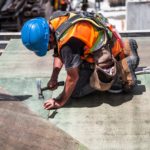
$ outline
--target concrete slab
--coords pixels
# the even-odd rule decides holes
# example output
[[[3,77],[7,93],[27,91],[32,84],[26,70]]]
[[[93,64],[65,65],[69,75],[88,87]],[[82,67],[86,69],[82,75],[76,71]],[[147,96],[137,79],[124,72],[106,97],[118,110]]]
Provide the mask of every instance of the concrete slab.
[[[150,80],[148,74],[144,75],[138,75],[139,84],[135,89],[133,93],[129,94],[122,94],[114,95],[106,92],[104,93],[97,92],[93,94],[82,99],[75,99],[71,101],[68,105],[63,108],[50,112],[54,115],[49,118],[49,122],[60,128],[82,143],[90,149],[94,150],[105,149],[124,149],[122,150],[131,149],[149,149],[150,145],[150,120],[149,113],[150,109],[149,107],[150,103],[149,98]],[[51,54],[48,54],[45,58],[41,58],[37,57],[33,54],[25,49],[21,44],[20,40],[12,40],[8,45],[5,52],[1,55],[0,72],[0,86],[7,90],[14,96],[20,100],[27,105],[30,110],[32,110],[47,119],[48,115],[48,112],[43,112],[42,103],[44,102],[37,99],[36,82],[35,84],[37,78],[41,78],[44,86],[48,80],[51,73],[51,69],[52,65],[51,61]],[[149,37],[145,37],[143,38],[136,38],[138,42],[139,46],[139,54],[141,59],[140,66],[150,66]],[[49,97],[54,97],[62,90],[62,86],[60,88],[52,93],[47,91],[45,94],[45,100]],[[58,80],[64,80],[65,71],[63,69]]]
[[[42,99],[38,99],[38,94],[36,84],[36,78],[1,78],[0,81],[0,86],[4,88],[6,90],[10,92],[8,93],[14,96],[12,97],[14,97],[20,101],[21,101],[27,105],[30,110],[46,119],[48,118],[48,114],[49,112],[47,110],[43,109],[43,104],[44,100]],[[45,99],[51,97],[52,92],[44,92]],[[47,83],[48,79],[43,79],[43,85],[45,85]]]
[[[59,149],[66,150],[85,150],[86,148],[76,140],[75,140],[70,136],[64,132],[48,122],[47,120],[43,119],[29,110],[24,104],[14,97],[4,92],[1,88],[0,91],[0,142],[0,149],[5,150],[46,150],[50,149],[61,150]]]
[[[52,58],[49,53],[47,56],[40,58],[42,57],[38,57],[31,52],[27,50],[26,49],[22,44],[21,40],[19,39],[12,39],[7,46],[1,57],[0,70],[0,74],[1,78],[4,77],[39,77],[46,77],[50,75],[50,68],[52,64],[52,62],[51,60]]]
[[[150,86],[150,82],[149,75],[138,76],[138,78],[141,82],[135,89],[133,93],[129,94],[118,94],[116,95],[108,93],[102,93],[98,92],[81,99],[75,99],[67,106],[56,111],[58,112],[54,119],[48,120],[71,135],[92,150],[107,149],[123,150],[130,149],[149,149],[150,145],[150,120],[149,113],[150,109],[149,105],[150,105],[149,97],[150,93],[149,90]]]

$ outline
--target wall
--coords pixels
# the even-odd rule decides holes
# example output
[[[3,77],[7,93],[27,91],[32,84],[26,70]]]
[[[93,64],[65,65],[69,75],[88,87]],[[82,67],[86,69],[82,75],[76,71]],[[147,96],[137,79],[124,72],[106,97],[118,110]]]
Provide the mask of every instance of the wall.
[[[150,0],[128,0],[127,5],[127,30],[145,30],[150,29]]]

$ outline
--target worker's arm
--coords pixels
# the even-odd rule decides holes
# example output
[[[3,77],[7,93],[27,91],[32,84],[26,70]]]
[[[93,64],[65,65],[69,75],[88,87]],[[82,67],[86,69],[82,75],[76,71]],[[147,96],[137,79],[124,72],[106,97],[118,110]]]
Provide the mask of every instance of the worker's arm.
[[[53,68],[52,74],[50,79],[48,83],[48,85],[49,89],[54,90],[56,89],[58,85],[57,82],[59,73],[63,65],[63,64],[60,58],[58,57],[54,57]]]
[[[78,41],[74,41],[74,38],[72,42],[71,40],[67,45],[63,46],[60,52],[61,52],[61,57],[63,61],[65,68],[67,72],[67,75],[63,92],[55,99],[51,99],[47,100],[44,104],[45,109],[49,109],[62,107],[68,100],[70,97],[72,93],[75,88],[77,82],[79,78],[79,70],[78,68],[81,62],[80,57],[80,52],[78,50],[79,47],[83,48],[84,44],[81,43],[83,42]]]
[[[67,72],[67,76],[63,92],[59,95],[61,96],[57,96],[59,97],[55,99],[50,99],[45,102],[44,104],[44,108],[46,109],[59,108],[61,107],[67,102],[71,95],[74,89],[79,78],[78,69],[79,68],[70,68],[72,69],[68,69]]]

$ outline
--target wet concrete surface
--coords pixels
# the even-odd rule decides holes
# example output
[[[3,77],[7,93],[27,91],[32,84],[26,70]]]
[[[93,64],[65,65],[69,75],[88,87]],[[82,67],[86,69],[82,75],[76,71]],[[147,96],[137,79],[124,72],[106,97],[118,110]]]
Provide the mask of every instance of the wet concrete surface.
[[[12,105],[15,107],[10,107],[10,101],[4,99],[0,102],[6,102],[3,104],[1,103],[0,108],[3,113],[1,121],[2,123],[5,119],[6,124],[12,123],[10,118],[4,116],[7,116],[9,111],[11,111],[11,117],[16,115],[12,114],[19,114],[18,118],[25,118],[27,117],[19,113],[25,109],[30,109],[26,112],[31,111],[36,115],[41,116],[51,124],[57,128],[59,128],[87,147],[92,150],[107,149],[124,149],[122,150],[131,149],[149,149],[150,145],[150,116],[149,118],[150,104],[149,97],[150,81],[149,74],[138,75],[138,85],[131,94],[111,94],[107,92],[96,92],[81,99],[72,99],[69,104],[62,108],[57,110],[53,110],[49,112],[44,110],[42,106],[43,102],[50,97],[56,97],[63,87],[59,87],[56,91],[52,92],[48,91],[44,92],[45,96],[45,100],[39,100],[37,94],[36,83],[36,79],[41,78],[44,87],[45,86],[51,74],[52,62],[51,52],[45,58],[39,58],[24,48],[19,40],[11,40],[0,58],[0,86],[19,101],[22,104],[28,108],[20,109],[17,109],[18,105]],[[141,67],[146,66],[150,66],[150,59],[149,46],[150,37],[144,37],[142,38],[136,38],[139,46],[139,54],[141,59],[140,64]],[[66,78],[64,68],[60,74],[59,80],[63,80]],[[6,140],[4,132],[0,135],[3,140],[1,144],[10,142]],[[17,125],[17,118],[13,123]],[[34,126],[32,120],[31,127],[32,129]],[[29,120],[32,119],[29,112]],[[9,105],[6,110],[5,105]],[[17,129],[24,130],[23,128],[19,128]],[[13,102],[18,103],[15,100]]]
[[[7,93],[1,88],[0,91],[0,144],[0,149],[5,150],[47,150],[52,149],[61,150],[59,149],[68,150],[72,149],[74,150],[83,149],[87,149],[82,145],[76,140],[75,140],[70,136],[47,121],[47,120],[43,119],[37,115],[27,108],[27,106],[23,104],[20,100],[15,97],[12,96]]]

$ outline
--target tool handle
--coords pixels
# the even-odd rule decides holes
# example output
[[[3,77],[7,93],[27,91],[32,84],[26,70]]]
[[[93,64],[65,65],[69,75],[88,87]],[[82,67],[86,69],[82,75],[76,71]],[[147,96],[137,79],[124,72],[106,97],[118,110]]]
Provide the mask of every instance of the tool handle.
[[[59,86],[64,86],[65,82],[64,81],[60,81],[56,84]],[[41,91],[50,90],[50,88],[49,87],[45,87],[41,89]]]
[[[58,86],[64,86],[65,82],[63,81],[59,81],[58,84]]]

